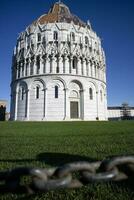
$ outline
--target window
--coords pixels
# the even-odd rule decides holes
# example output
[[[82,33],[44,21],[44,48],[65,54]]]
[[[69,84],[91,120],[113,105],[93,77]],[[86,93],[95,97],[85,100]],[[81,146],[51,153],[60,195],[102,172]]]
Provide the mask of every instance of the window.
[[[24,77],[24,66],[22,64],[22,77]]]
[[[53,39],[57,41],[58,39],[58,35],[57,31],[54,31]]]
[[[85,36],[85,44],[89,44],[89,41],[87,36]]]
[[[39,74],[40,68],[40,57],[38,55],[36,61],[37,69],[36,73]]]
[[[93,100],[93,92],[92,88],[89,88],[89,96],[90,100]]]
[[[55,98],[58,98],[58,86],[55,86]]]
[[[56,73],[59,73],[59,67],[56,68]]]
[[[102,89],[101,91],[100,89],[100,98],[102,102],[103,100]]]
[[[20,100],[24,100],[24,95],[25,91],[23,86],[21,89],[21,93]]]
[[[75,69],[76,69],[77,65],[77,58],[75,56],[73,59],[72,68]]]
[[[36,86],[36,99],[39,99],[39,86]]]
[[[33,61],[31,61],[30,66],[30,75],[33,75],[33,65],[34,65]]]
[[[41,40],[41,35],[42,34],[38,33],[37,38],[38,42],[42,41]]]
[[[29,64],[30,63],[26,62],[26,65],[25,76],[29,75],[28,74],[28,70]]]
[[[20,78],[20,65],[18,68],[18,78]]]
[[[72,31],[71,33],[71,40],[74,41],[75,41],[75,35]]]

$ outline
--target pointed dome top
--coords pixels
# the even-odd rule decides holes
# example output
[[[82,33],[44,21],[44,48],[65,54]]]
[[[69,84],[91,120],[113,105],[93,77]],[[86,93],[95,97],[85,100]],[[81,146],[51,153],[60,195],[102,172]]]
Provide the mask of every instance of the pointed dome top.
[[[86,23],[85,23],[76,16],[72,14],[71,13],[69,9],[66,5],[59,1],[60,2],[56,2],[50,9],[48,13],[48,14],[43,15],[35,22],[37,22],[42,25],[46,23],[50,23],[61,22],[71,23],[73,21],[75,25],[79,25],[84,27],[87,26]]]

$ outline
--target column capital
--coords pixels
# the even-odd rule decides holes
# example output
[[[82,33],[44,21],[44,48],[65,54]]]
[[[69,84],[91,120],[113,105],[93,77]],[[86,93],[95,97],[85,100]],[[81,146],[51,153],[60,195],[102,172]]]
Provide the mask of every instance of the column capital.
[[[80,89],[79,92],[85,92],[85,89]]]
[[[68,59],[68,56],[67,55],[63,55],[63,59],[66,60]]]
[[[66,91],[69,91],[69,88],[65,88],[62,90]]]
[[[43,88],[42,91],[44,91],[48,90],[48,88]]]

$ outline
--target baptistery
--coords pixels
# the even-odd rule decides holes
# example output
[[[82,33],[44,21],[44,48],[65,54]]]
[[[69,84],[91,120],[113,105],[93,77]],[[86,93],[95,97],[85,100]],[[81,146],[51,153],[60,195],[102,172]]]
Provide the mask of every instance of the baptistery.
[[[56,2],[50,9],[48,13],[41,16],[27,27],[19,36],[13,53],[12,68],[11,97],[11,120],[30,121],[47,121],[80,120],[107,120],[107,105],[106,82],[106,72],[105,55],[101,44],[101,40],[93,30],[89,21],[86,23],[70,12],[70,10],[64,3]]]

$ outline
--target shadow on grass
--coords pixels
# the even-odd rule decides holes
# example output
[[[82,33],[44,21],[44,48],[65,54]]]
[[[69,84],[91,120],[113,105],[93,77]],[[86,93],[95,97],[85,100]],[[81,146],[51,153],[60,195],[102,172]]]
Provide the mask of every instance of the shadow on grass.
[[[64,153],[47,152],[44,153],[41,153],[37,155],[35,159],[0,159],[0,162],[10,162],[15,163],[26,162],[30,162],[39,161],[45,163],[47,165],[49,165],[53,167],[65,164],[70,162],[81,161],[86,161],[90,162],[96,161],[98,160],[84,156],[70,154]]]
[[[46,152],[47,153],[42,153],[38,155],[37,156],[37,160],[43,162],[48,165],[55,166],[53,167],[57,166],[72,162],[79,161],[86,161],[91,162],[96,161],[98,160],[89,157],[77,155],[68,154],[64,153],[60,153]]]

